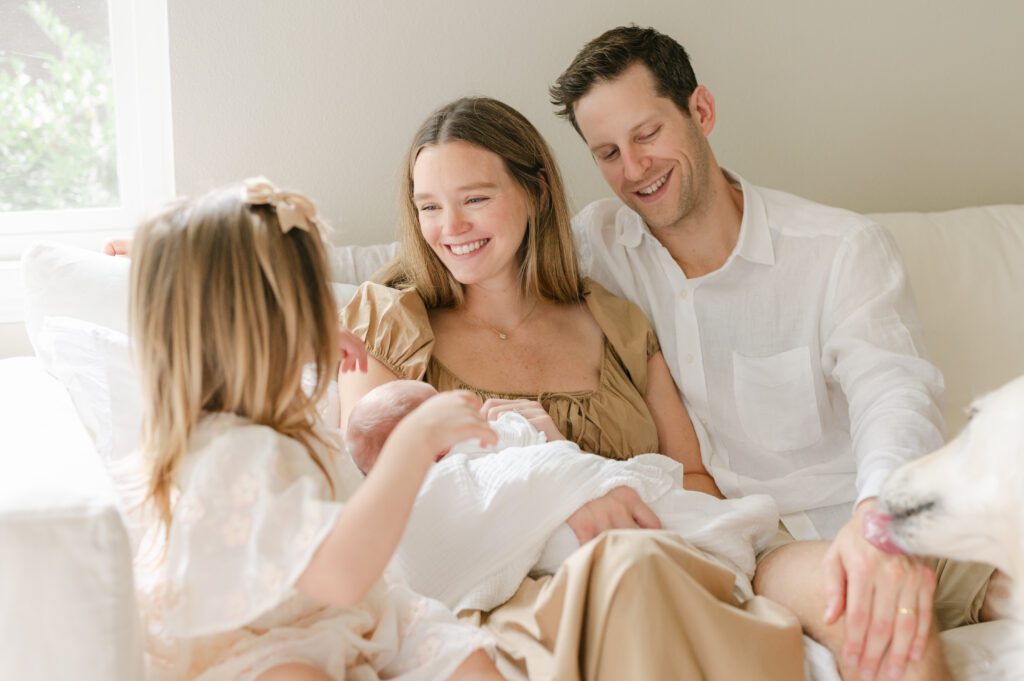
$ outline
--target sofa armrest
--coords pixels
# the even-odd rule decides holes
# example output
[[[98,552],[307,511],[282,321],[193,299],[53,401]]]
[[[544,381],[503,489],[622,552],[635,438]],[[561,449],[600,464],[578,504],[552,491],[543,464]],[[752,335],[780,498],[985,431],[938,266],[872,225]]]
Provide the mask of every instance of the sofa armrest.
[[[130,542],[115,501],[113,486],[61,383],[48,374],[34,357],[0,360],[0,637],[0,679],[54,679],[61,678],[123,680],[142,678],[142,638],[134,596]]]

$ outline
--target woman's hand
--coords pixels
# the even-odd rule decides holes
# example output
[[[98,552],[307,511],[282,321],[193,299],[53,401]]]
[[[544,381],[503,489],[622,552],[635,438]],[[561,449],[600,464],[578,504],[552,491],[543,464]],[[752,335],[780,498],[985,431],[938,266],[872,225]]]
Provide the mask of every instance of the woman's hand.
[[[368,365],[366,348],[362,340],[343,327],[339,327],[339,335],[338,340],[340,351],[340,363],[339,372],[344,373],[352,372],[358,370],[363,373],[367,373]]]
[[[381,459],[389,449],[396,449],[407,455],[421,452],[428,462],[432,462],[444,457],[452,445],[470,439],[478,439],[484,446],[496,444],[498,435],[488,424],[481,411],[481,399],[471,391],[459,390],[443,392],[427,400],[401,420],[387,441]]]
[[[623,486],[612,490],[602,497],[590,501],[579,509],[566,521],[581,545],[592,539],[605,530],[629,528],[661,529],[661,522],[651,509],[643,502],[636,491],[629,487]]]
[[[531,400],[520,399],[516,400],[489,398],[483,405],[481,411],[487,420],[495,422],[503,413],[511,411],[518,413],[526,419],[537,430],[544,433],[548,441],[563,440],[567,438],[559,431],[549,414],[539,402]]]

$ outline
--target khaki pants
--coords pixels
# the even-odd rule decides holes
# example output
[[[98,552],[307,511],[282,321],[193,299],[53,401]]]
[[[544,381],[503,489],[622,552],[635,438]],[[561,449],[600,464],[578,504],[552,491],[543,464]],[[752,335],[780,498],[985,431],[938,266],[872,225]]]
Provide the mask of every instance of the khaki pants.
[[[782,607],[759,596],[739,606],[731,595],[735,577],[674,534],[659,531],[629,530],[607,532],[578,550],[553,577],[526,580],[507,603],[489,613],[469,613],[464,617],[477,622],[497,637],[500,654],[499,668],[506,677],[564,681],[681,680],[737,681],[743,679],[787,681],[804,679],[802,637],[797,618]]]
[[[940,631],[980,622],[980,614],[990,579],[994,570],[993,566],[977,563],[952,561],[945,559],[928,558],[924,561],[931,566],[936,574],[937,580],[934,598],[934,609]],[[759,564],[768,554],[784,545],[797,541],[780,522],[778,532],[768,545],[756,556]]]

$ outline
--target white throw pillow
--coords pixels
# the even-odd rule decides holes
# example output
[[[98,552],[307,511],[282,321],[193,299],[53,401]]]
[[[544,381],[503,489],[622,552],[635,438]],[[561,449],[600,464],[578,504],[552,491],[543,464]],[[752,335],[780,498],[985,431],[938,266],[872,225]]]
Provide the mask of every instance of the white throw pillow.
[[[77,412],[101,457],[108,463],[129,454],[137,445],[142,421],[143,401],[127,335],[83,320],[66,317],[47,317],[38,331],[34,342],[40,356],[46,356],[49,370],[66,388]]]
[[[30,339],[39,356],[37,338],[45,318],[61,316],[77,318],[123,333],[128,331],[128,295],[130,262],[127,258],[107,256],[101,253],[68,246],[42,243],[32,246],[22,255],[22,268],[26,292],[26,328]],[[50,357],[39,355],[48,370]]]
[[[142,396],[127,337],[130,260],[70,246],[42,243],[31,247],[22,257],[22,267],[27,293],[26,328],[36,354],[43,366],[65,386],[82,421],[104,461],[115,460],[131,452],[137,445],[142,415]],[[335,276],[351,277],[357,264],[371,264],[365,249],[337,247],[331,258],[345,260],[344,267],[335,266]],[[334,282],[331,286],[339,309],[349,301],[357,288],[354,284]],[[324,407],[326,417],[337,416],[336,390],[333,386]],[[391,247],[380,247],[378,259],[389,254]]]

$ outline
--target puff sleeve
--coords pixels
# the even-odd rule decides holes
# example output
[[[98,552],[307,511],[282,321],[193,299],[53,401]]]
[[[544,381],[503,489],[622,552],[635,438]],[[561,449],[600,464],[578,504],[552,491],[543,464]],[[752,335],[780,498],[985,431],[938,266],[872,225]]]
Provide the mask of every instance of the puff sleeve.
[[[434,344],[434,338],[426,308],[414,289],[398,290],[371,282],[361,285],[353,297],[340,313],[342,324],[366,343],[368,353],[387,367],[401,379],[422,380],[425,375]]]
[[[168,633],[177,637],[195,637],[233,630],[250,622],[295,594],[293,587],[336,522],[343,505],[335,500],[326,478],[300,443],[264,426],[239,425],[223,431],[184,458],[176,477],[180,492],[174,506],[164,565],[167,593],[163,616]]]
[[[633,384],[642,396],[646,391],[648,362],[661,348],[655,332],[641,309],[633,303],[623,298],[613,295],[594,280],[587,279],[585,283],[591,311]]]

